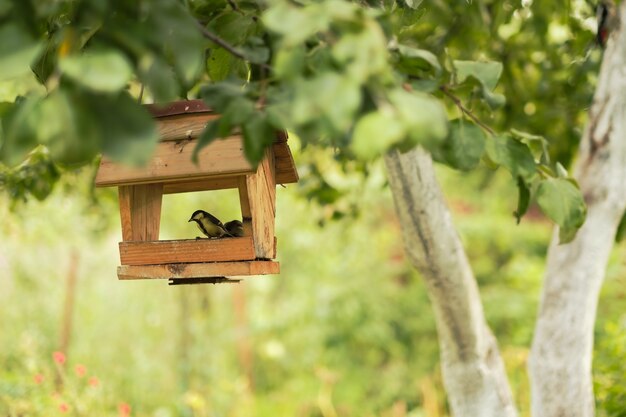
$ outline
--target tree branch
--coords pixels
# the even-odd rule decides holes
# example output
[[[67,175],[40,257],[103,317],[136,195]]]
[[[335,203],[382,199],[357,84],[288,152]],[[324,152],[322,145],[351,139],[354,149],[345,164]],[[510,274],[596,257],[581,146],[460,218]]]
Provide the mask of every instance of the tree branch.
[[[264,63],[255,63],[250,60],[245,54],[223,39],[214,33],[210,31],[200,22],[196,22],[199,29],[204,37],[208,39],[213,42],[227,51],[232,55],[237,58],[255,65],[258,65],[264,69],[271,70],[270,66]]]
[[[447,86],[444,85],[439,88],[443,93],[445,95],[453,101],[459,110],[475,122],[479,126],[491,135],[495,135],[494,130],[484,123],[468,109],[463,105],[460,99],[449,90]]]

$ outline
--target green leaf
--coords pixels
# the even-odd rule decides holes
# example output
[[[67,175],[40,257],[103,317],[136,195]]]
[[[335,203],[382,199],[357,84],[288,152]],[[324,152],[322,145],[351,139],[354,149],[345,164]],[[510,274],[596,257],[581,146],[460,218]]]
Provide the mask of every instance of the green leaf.
[[[101,142],[95,127],[94,116],[83,106],[83,102],[76,96],[59,89],[55,91],[43,100],[40,110],[41,122],[38,131],[38,142],[44,145],[49,149],[51,158],[56,162],[67,165],[77,165],[88,163],[100,152]]]
[[[219,82],[227,79],[230,74],[233,63],[235,59],[230,52],[220,47],[211,49],[207,64],[207,72],[212,82]]]
[[[119,162],[137,166],[147,163],[151,157],[159,138],[156,126],[149,112],[128,94],[125,91],[113,96],[92,95],[85,97],[86,107],[95,114],[94,120],[97,125],[98,130],[102,135],[101,139],[103,152],[113,160]]]
[[[3,139],[0,149],[0,159],[6,166],[13,167],[23,161],[26,156],[37,144],[37,132],[40,121],[40,111],[42,98],[37,96],[30,96],[30,97],[18,99],[12,107],[5,110],[2,120],[2,127]]]
[[[354,129],[352,143],[352,149],[358,158],[365,159],[372,159],[382,154],[391,146],[403,138],[406,133],[403,124],[399,122],[394,114],[388,111],[379,111],[369,113],[359,119]]]
[[[445,110],[440,102],[431,96],[418,92],[408,92],[402,89],[395,89],[389,93],[389,98],[390,102],[396,109],[399,121],[403,124],[405,129],[408,133],[408,141],[400,146],[401,150],[408,150],[419,144],[424,146],[429,149],[439,146],[445,139],[448,134],[448,119]]]
[[[300,45],[310,37],[318,32],[326,30],[330,23],[330,17],[323,8],[323,4],[315,4],[305,7],[300,7],[286,3],[281,2],[274,5],[267,9],[262,18],[264,25],[270,30],[283,36],[283,46],[291,46]]]
[[[164,49],[165,56],[169,57],[174,68],[182,83],[186,86],[192,85],[201,72],[204,64],[205,50],[208,43],[203,37],[197,25],[197,21],[190,13],[188,9],[179,2],[173,1],[161,1],[152,3],[145,9],[149,14],[146,26],[154,30],[154,36],[158,38],[159,45]]]
[[[81,85],[95,91],[104,92],[116,92],[125,88],[133,73],[132,66],[126,57],[119,52],[114,50],[99,50],[86,52],[85,54],[69,56],[59,61],[59,66],[64,75]]]
[[[413,48],[403,45],[398,45],[398,51],[401,57],[400,63],[403,68],[410,73],[413,74],[415,70],[419,70],[413,75],[419,75],[422,71],[433,70],[437,75],[441,73],[442,69],[436,56],[432,52],[422,49]]]
[[[208,121],[205,128],[198,139],[196,146],[193,151],[191,160],[196,164],[198,163],[198,155],[200,151],[211,143],[218,138],[219,129],[220,125],[220,119],[213,119]]]
[[[248,119],[242,127],[242,130],[244,142],[244,153],[249,162],[254,166],[255,166],[263,159],[266,148],[273,143],[275,136],[275,131],[269,123],[264,115],[260,113],[255,113],[252,117]]]
[[[233,12],[228,10],[211,20],[207,28],[229,43],[236,46],[242,45],[253,32],[257,24],[251,15],[247,15]]]
[[[414,9],[418,9],[421,4],[422,4],[423,0],[405,0],[406,5],[411,8]]]
[[[486,150],[488,157],[494,162],[502,166],[508,170],[514,178],[522,177],[527,182],[531,180],[536,172],[536,167],[534,158],[530,150],[527,145],[506,135],[494,136],[487,137]]]
[[[486,62],[455,60],[453,60],[454,66],[457,70],[456,74],[458,83],[463,83],[467,78],[472,77],[476,79],[489,90],[494,90],[502,73],[502,63],[492,61]]]
[[[568,174],[567,171],[560,162],[557,162],[556,165],[556,171],[559,178],[568,178]]]
[[[7,22],[0,26],[0,63],[0,80],[11,78],[30,72],[30,66],[42,49],[43,44],[35,39],[30,33],[21,26],[16,23]]]
[[[294,123],[303,124],[308,122],[327,123],[332,130],[338,133],[347,131],[350,127],[361,102],[361,93],[360,86],[348,77],[332,72],[325,72],[314,78],[299,81],[295,86],[295,99],[292,106],[292,119]]]
[[[530,190],[521,176],[517,178],[518,196],[518,205],[514,215],[518,224],[520,223],[521,219],[527,211],[530,203]]]
[[[301,45],[290,48],[282,48],[278,51],[274,60],[274,71],[278,77],[288,80],[294,79],[297,76],[302,72],[305,66],[306,52],[305,48]]]
[[[344,67],[344,73],[353,81],[363,83],[367,81],[369,77],[383,74],[389,70],[388,64],[389,58],[389,54],[387,48],[387,40],[379,25],[368,24],[359,32],[345,34],[332,48],[332,55],[335,61]]]
[[[586,216],[586,208],[583,197],[578,187],[571,180],[560,178],[549,178],[541,182],[537,190],[537,202],[543,212],[557,224],[560,226],[560,243],[566,243],[572,240],[575,236],[576,232],[583,224]]]
[[[180,85],[174,72],[173,68],[158,56],[150,56],[142,59],[139,70],[139,76],[151,93],[153,98],[156,103],[164,103],[174,100],[179,96],[180,90]]]
[[[244,97],[245,93],[242,87],[238,84],[227,81],[203,86],[200,91],[200,95],[206,104],[219,112],[223,112],[233,99],[240,97]]]
[[[483,87],[481,91],[482,95],[484,99],[490,107],[492,109],[496,109],[502,107],[506,102],[506,98],[504,95],[490,91],[487,88]]]
[[[467,171],[472,169],[478,165],[485,149],[485,135],[481,128],[474,124],[464,119],[457,119],[450,122],[450,131],[447,140],[442,148],[442,158],[445,163],[456,169]]]

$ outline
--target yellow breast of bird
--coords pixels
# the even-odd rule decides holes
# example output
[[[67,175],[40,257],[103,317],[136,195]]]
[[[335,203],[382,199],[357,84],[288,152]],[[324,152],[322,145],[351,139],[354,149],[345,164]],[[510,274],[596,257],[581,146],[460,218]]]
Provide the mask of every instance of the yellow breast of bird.
[[[203,219],[199,221],[203,224],[202,225],[198,223],[197,224],[198,228],[206,235],[208,235],[208,237],[219,237],[223,235],[224,233],[223,229],[208,220]]]

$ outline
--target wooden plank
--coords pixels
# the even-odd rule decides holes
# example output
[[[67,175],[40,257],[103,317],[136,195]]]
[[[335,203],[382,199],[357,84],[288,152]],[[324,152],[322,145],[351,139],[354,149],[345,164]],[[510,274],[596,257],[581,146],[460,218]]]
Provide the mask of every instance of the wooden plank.
[[[252,235],[254,239],[254,245],[256,257],[260,259],[273,259],[276,255],[276,248],[274,236],[275,219],[275,184],[271,185],[274,177],[271,174],[271,165],[268,161],[273,160],[273,154],[272,149],[267,149],[266,159],[258,166],[257,173],[246,176],[246,185],[248,198],[252,220]],[[270,193],[272,189],[274,193]]]
[[[203,191],[229,189],[233,189],[238,187],[239,177],[211,177],[192,180],[163,183],[163,193],[168,194]],[[241,178],[245,178],[243,175]]]
[[[158,240],[159,236],[160,219],[163,188],[162,184],[143,185],[125,186],[119,187],[119,193],[120,213],[122,228],[122,236],[124,241],[145,241]]]
[[[119,280],[150,279],[175,279],[198,278],[220,276],[242,276],[280,274],[280,263],[272,261],[243,261],[241,262],[223,262],[201,263],[180,263],[170,264],[134,266],[126,265],[119,266],[117,271]]]
[[[238,184],[239,197],[242,216],[242,220],[244,233],[244,236],[252,236],[252,216],[250,208],[250,204],[247,185],[247,177],[239,177]]]
[[[235,261],[252,260],[256,259],[252,237],[187,240],[173,240],[142,242],[119,242],[121,265],[144,265],[178,263]]]
[[[282,143],[275,143],[273,147],[275,158],[276,182],[278,184],[286,184],[298,182],[299,178],[293,156],[289,147],[286,142]]]
[[[192,100],[182,100],[166,103],[156,103],[143,105],[151,113],[153,117],[158,118],[181,114],[198,113],[213,113],[212,109],[208,107],[204,101],[200,99],[196,99]]]
[[[191,160],[191,156],[198,140],[167,141],[159,143],[152,159],[145,167],[135,168],[114,163],[107,158],[102,159],[96,179],[96,186],[115,186],[142,183],[169,182],[204,178],[212,176],[240,175],[254,172],[250,164],[244,156],[241,138],[236,136],[221,140],[214,141],[200,152],[198,164],[194,164]]]
[[[205,113],[196,113],[194,114],[184,114],[165,117],[157,119],[157,126],[161,141],[167,141],[196,138],[200,136],[209,121],[221,117],[219,114]]]

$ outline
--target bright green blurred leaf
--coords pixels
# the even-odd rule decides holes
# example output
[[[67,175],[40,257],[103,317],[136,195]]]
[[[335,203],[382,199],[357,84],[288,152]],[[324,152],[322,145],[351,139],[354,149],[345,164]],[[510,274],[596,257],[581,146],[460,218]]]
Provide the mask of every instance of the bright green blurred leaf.
[[[457,79],[458,83],[462,83],[469,77],[473,77],[476,79],[489,90],[495,89],[502,72],[502,63],[498,62],[484,62],[472,61],[454,60],[454,66],[456,69]]]
[[[323,5],[313,4],[304,8],[282,2],[270,7],[263,15],[262,19],[265,26],[270,30],[283,36],[283,40],[284,46],[293,46],[301,44],[310,37],[318,32],[325,30],[330,23],[330,17],[323,9]]]
[[[151,93],[156,103],[163,103],[174,100],[180,95],[180,85],[172,68],[167,63],[157,56],[151,56],[141,62],[139,76]]]
[[[549,178],[541,182],[537,190],[537,202],[543,212],[557,224],[560,228],[560,243],[566,243],[572,240],[575,236],[576,232],[583,224],[586,216],[586,208],[583,197],[578,187],[571,180],[560,178]]]
[[[299,46],[295,46],[291,48],[282,48],[278,51],[274,60],[274,71],[276,75],[287,80],[293,79],[294,78],[301,73],[305,65],[306,53],[305,47]]]
[[[99,140],[99,133],[96,128],[92,115],[82,101],[62,90],[56,90],[43,100],[40,109],[40,117],[44,122],[38,128],[38,142],[47,147],[53,160],[58,163],[70,165],[75,165],[87,163],[93,159],[100,151],[101,144]]]
[[[244,142],[244,153],[247,159],[255,166],[263,159],[265,153],[265,149],[275,140],[275,131],[269,123],[264,115],[260,113],[256,113],[250,117],[242,127],[242,130]]]
[[[200,151],[219,137],[218,134],[219,133],[220,119],[213,119],[208,121],[203,131],[198,139],[196,146],[193,151],[192,156],[192,161],[197,164],[198,161],[198,156]]]
[[[101,135],[103,153],[115,161],[132,165],[141,165],[147,163],[150,159],[158,141],[158,134],[156,126],[149,112],[127,93],[123,92],[113,96],[99,96],[91,95],[86,97],[87,106],[93,113],[95,122]]]
[[[23,161],[26,156],[37,144],[37,131],[40,123],[41,107],[42,98],[37,96],[31,96],[18,99],[11,108],[6,108],[2,118],[2,126],[3,138],[0,149],[0,160],[9,167],[13,167]]]
[[[164,50],[165,56],[169,57],[175,69],[183,84],[191,85],[199,75],[204,65],[204,49],[208,43],[203,37],[198,27],[198,23],[183,4],[173,1],[158,1],[150,4],[146,9],[149,13],[149,21],[156,32],[151,35],[158,37],[159,44]]]
[[[399,120],[408,132],[409,143],[405,144],[401,149],[409,149],[419,144],[421,144],[428,148],[436,147],[444,141],[448,133],[448,120],[445,110],[439,101],[432,97],[426,94],[418,92],[408,92],[402,89],[395,89],[389,95],[389,100],[396,108]]]
[[[376,112],[369,113],[359,119],[355,126],[351,147],[358,158],[365,159],[371,159],[381,155],[392,145],[399,141],[406,133],[404,127],[391,112],[380,110]]]
[[[326,72],[315,78],[299,81],[296,86],[296,96],[292,108],[292,114],[293,122],[304,124],[311,121],[318,121],[321,116],[336,132],[344,132],[349,128],[358,109],[361,101],[361,92],[358,84],[334,72]]]
[[[29,32],[16,23],[10,23],[6,22],[0,26],[0,63],[0,80],[15,77],[30,72],[30,66],[33,62],[43,47],[42,43],[37,41]]]
[[[60,60],[59,66],[64,75],[70,78],[75,82],[92,90],[102,92],[116,92],[125,88],[133,73],[132,67],[128,59],[119,52],[114,50],[100,50],[96,51],[90,51],[80,55],[73,55]]]

